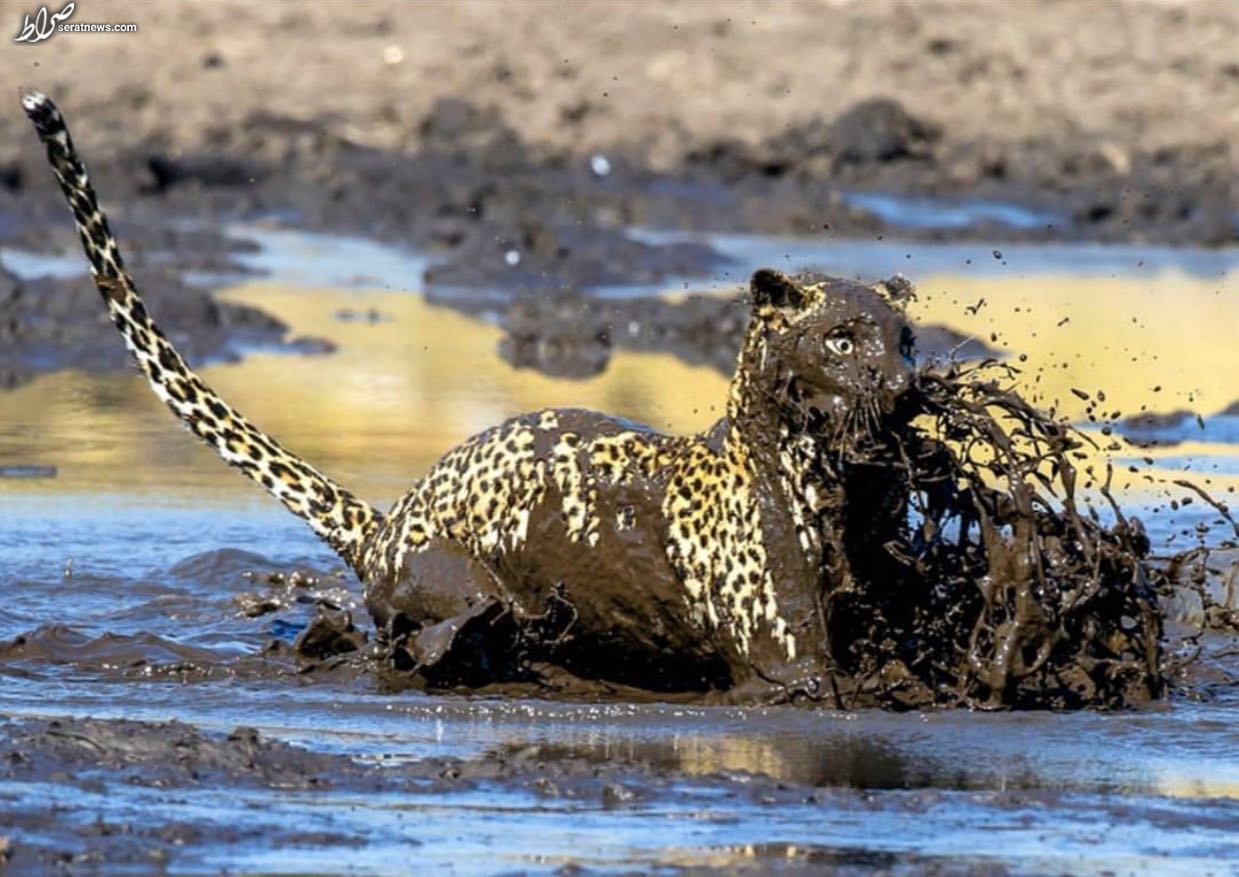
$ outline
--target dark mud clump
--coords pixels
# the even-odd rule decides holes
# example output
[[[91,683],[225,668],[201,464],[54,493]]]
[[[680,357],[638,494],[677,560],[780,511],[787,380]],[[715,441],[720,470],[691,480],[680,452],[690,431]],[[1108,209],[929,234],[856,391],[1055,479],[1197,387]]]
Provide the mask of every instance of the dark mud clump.
[[[369,639],[368,634],[355,626],[351,612],[320,606],[315,616],[294,642],[294,647],[300,657],[318,661],[327,660],[340,655],[348,655],[362,651]]]
[[[1177,409],[1170,412],[1148,412],[1126,418],[1122,424],[1125,429],[1132,432],[1151,431],[1175,428],[1184,425],[1196,416],[1194,412],[1184,409]]]
[[[25,383],[40,373],[69,368],[91,371],[123,371],[129,367],[129,356],[107,325],[107,315],[86,278],[45,277],[22,280],[0,268],[0,388],[11,388]],[[171,339],[192,363],[236,359],[249,347],[302,350],[304,342],[286,340],[288,326],[254,307],[217,301],[208,293],[183,284],[178,275],[152,266],[142,272],[143,294],[152,302]]]
[[[1170,446],[1182,442],[1182,430],[1200,416],[1187,409],[1177,409],[1169,412],[1145,412],[1125,418],[1120,424],[1120,430],[1125,437],[1138,447]]]
[[[728,262],[707,246],[689,243],[654,245],[634,240],[614,229],[576,225],[557,225],[525,220],[490,234],[470,234],[452,247],[449,259],[426,270],[426,282],[440,293],[462,288],[499,286],[518,293],[657,282],[671,276],[699,276]]]
[[[285,847],[326,851],[338,857],[373,840],[373,833],[342,825],[338,830],[310,832],[282,812],[295,801],[323,803],[323,795],[338,794],[339,806],[353,809],[356,796],[449,795],[483,787],[602,808],[631,804],[652,797],[675,797],[677,775],[643,762],[611,756],[606,761],[534,745],[508,746],[470,758],[435,757],[384,764],[367,763],[339,753],[319,752],[264,737],[252,727],[238,727],[226,734],[209,733],[181,722],[68,719],[0,722],[0,781],[12,792],[0,801],[0,871],[6,874],[160,872],[174,858],[193,869],[195,855],[223,850],[232,855],[241,844],[260,850]],[[739,794],[752,799],[802,801],[813,789],[755,776]],[[221,795],[234,807],[236,795],[270,802],[254,811],[255,819],[214,819]],[[50,781],[58,786],[51,801],[43,790]],[[709,783],[720,793],[727,783],[720,777]]]
[[[942,138],[942,128],[932,121],[912,114],[898,101],[888,98],[874,98],[858,102],[831,121],[819,118],[793,126],[765,140],[760,146],[750,147],[738,140],[717,141],[698,151],[690,151],[686,157],[688,164],[711,166],[733,180],[752,175],[777,178],[789,173],[803,178],[834,179],[850,165],[859,166],[917,160],[926,161],[932,158],[935,146]]]
[[[1125,516],[1109,494],[1109,472],[1077,471],[1083,436],[1041,414],[1004,386],[995,363],[921,373],[919,419],[875,450],[841,461],[850,495],[865,498],[848,511],[837,549],[853,565],[851,584],[828,597],[833,651],[845,676],[836,682],[840,703],[894,706],[957,705],[973,707],[1122,707],[1157,698],[1163,690],[1161,594],[1169,580],[1148,562],[1149,543],[1139,521]],[[1100,512],[1079,500],[1080,490],[1095,488],[1107,502],[1115,524],[1103,527]]]

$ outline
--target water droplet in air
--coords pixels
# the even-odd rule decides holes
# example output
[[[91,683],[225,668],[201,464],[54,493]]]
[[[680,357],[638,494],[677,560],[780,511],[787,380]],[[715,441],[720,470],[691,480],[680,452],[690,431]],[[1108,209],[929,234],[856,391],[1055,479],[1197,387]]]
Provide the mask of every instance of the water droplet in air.
[[[598,177],[606,177],[611,171],[611,164],[605,155],[596,154],[590,157],[589,163],[591,171]]]

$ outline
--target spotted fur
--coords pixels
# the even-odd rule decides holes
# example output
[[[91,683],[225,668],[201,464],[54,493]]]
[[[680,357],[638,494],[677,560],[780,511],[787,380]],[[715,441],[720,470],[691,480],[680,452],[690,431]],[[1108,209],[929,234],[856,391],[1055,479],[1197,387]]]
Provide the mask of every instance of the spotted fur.
[[[796,656],[795,640],[780,617],[762,546],[760,513],[751,492],[752,482],[742,442],[713,443],[704,437],[672,437],[637,429],[619,429],[592,435],[560,427],[561,411],[546,411],[520,417],[474,437],[449,453],[393,509],[375,537],[382,550],[372,554],[364,576],[375,581],[398,575],[412,556],[443,539],[463,544],[477,558],[525,549],[532,510],[551,502],[557,506],[566,538],[584,551],[597,548],[604,530],[633,531],[642,523],[632,505],[622,503],[609,519],[600,512],[600,493],[635,483],[665,482],[656,529],[664,540],[667,556],[683,581],[685,610],[700,626],[714,628],[725,618],[744,651],[758,627],[766,627],[780,640],[789,659]],[[577,417],[589,417],[589,412],[569,412]]]
[[[836,555],[835,514],[845,501],[831,457],[859,441],[892,406],[909,382],[910,333],[900,313],[888,304],[893,287],[872,288],[824,277],[791,278],[761,270],[752,279],[754,310],[722,421],[701,435],[676,437],[595,413],[565,408],[523,415],[475,436],[447,453],[385,516],[282,447],[226,404],[192,372],[150,318],[129,276],[60,114],[46,97],[32,93],[23,99],[73,213],[94,277],[114,322],[155,392],[187,427],[284,503],[342,556],[366,585],[367,604],[392,647],[406,644],[417,665],[432,665],[482,608],[496,606],[525,626],[544,630],[557,606],[571,606],[567,621],[550,637],[552,656],[612,679],[630,678],[630,666],[657,664],[668,653],[725,664],[731,684],[752,677],[787,688],[805,681],[812,691],[827,663],[824,601],[845,571]]]

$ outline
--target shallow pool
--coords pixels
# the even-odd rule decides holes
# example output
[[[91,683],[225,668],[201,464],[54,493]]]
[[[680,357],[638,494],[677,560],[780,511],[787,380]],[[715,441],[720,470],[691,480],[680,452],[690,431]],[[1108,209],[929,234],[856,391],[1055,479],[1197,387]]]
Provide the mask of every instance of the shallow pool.
[[[1119,714],[906,714],[484,700],[386,692],[368,680],[306,677],[262,662],[269,641],[290,638],[309,616],[306,604],[254,619],[240,613],[236,597],[260,588],[248,570],[315,569],[344,606],[358,607],[358,589],[310,532],[178,428],[137,375],[47,374],[0,398],[0,467],[30,476],[0,478],[0,640],[26,639],[0,663],[0,721],[65,715],[181,721],[222,733],[242,724],[299,745],[379,764],[449,755],[464,758],[541,746],[545,756],[638,762],[676,780],[629,799],[585,800],[551,797],[502,782],[448,794],[367,795],[202,785],[166,793],[109,775],[0,782],[0,832],[19,844],[42,843],[36,829],[5,830],[5,816],[55,806],[72,842],[89,851],[92,820],[150,827],[161,819],[202,829],[162,865],[173,872],[317,873],[342,862],[358,873],[436,873],[554,872],[568,864],[604,871],[763,873],[962,873],[1239,874],[1239,688],[1219,682],[1207,703],[1179,699],[1139,712]],[[1229,252],[1054,247],[1001,249],[882,242],[879,260],[872,244],[724,237],[711,240],[736,262],[724,285],[762,263],[871,277],[903,271],[919,284],[915,315],[976,336],[1007,354],[1029,396],[1090,428],[1103,446],[1114,440],[1089,421],[1085,392],[1106,417],[1185,408],[1198,413],[1166,447],[1116,450],[1125,501],[1149,522],[1158,551],[1190,546],[1216,517],[1199,503],[1170,510],[1185,491],[1169,483],[1188,472],[1218,498],[1231,500],[1239,479],[1235,423],[1219,413],[1239,397],[1239,257]],[[676,432],[703,429],[722,413],[725,377],[667,354],[617,352],[600,377],[566,381],[508,367],[495,353],[502,332],[491,320],[425,302],[416,255],[388,251],[364,272],[342,268],[372,244],[268,233],[257,266],[275,273],[225,291],[288,321],[295,334],[327,337],[339,346],[331,356],[288,356],[253,350],[241,363],[207,366],[202,374],[224,397],[287,445],[372,502],[390,503],[447,448],[473,432],[520,411],[561,404],[601,409]],[[744,793],[752,774],[824,792],[769,804]],[[244,819],[249,840],[214,843],[210,825]],[[288,836],[292,825],[318,839],[273,849],[262,836]],[[182,661],[210,672],[178,673]]]

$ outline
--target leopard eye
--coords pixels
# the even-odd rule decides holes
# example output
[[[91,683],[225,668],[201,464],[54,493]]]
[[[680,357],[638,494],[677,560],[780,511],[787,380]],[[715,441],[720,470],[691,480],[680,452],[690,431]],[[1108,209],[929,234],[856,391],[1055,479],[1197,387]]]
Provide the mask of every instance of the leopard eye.
[[[847,356],[855,352],[856,346],[852,338],[845,336],[833,336],[827,338],[825,342],[827,349],[837,355],[843,356]]]

